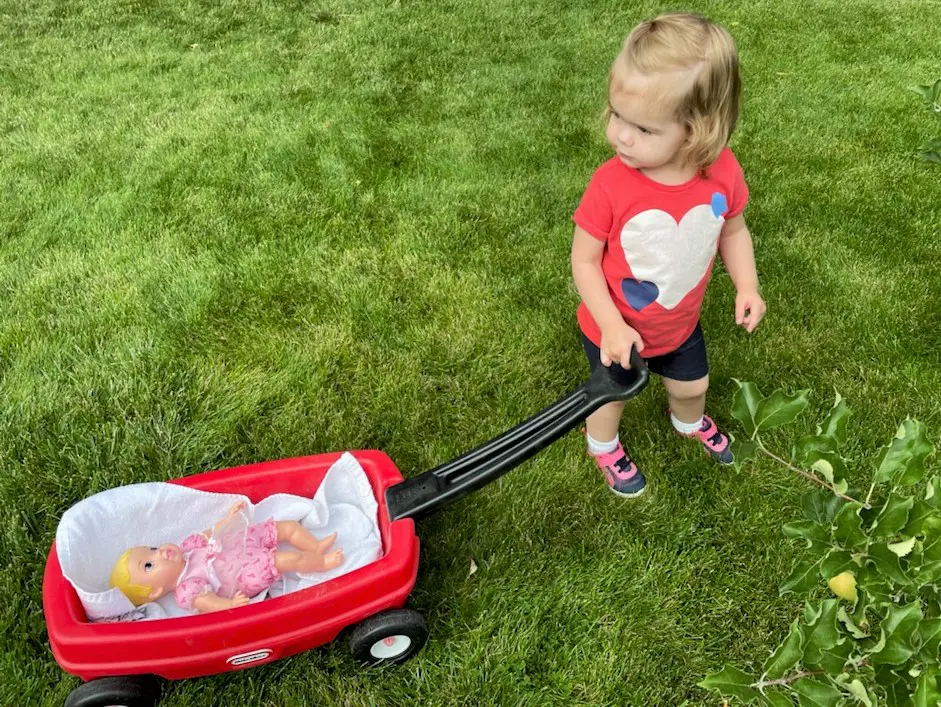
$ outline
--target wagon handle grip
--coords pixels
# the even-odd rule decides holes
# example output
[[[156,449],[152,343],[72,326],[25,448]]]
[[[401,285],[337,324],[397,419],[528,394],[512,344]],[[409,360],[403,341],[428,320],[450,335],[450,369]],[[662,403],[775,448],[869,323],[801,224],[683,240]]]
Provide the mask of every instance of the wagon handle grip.
[[[554,404],[484,444],[442,465],[389,487],[385,492],[387,510],[392,521],[402,518],[419,518],[463,497],[500,477],[508,471],[534,455],[578,425],[590,414],[606,403],[633,398],[643,390],[649,379],[649,371],[636,349],[631,348],[631,369],[626,370],[618,366],[606,367],[599,364],[586,381]]]

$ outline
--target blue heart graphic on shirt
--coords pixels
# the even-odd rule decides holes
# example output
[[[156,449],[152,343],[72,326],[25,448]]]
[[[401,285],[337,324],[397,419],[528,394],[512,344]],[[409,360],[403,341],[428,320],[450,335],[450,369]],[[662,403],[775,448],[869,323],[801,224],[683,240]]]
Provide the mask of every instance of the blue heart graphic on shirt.
[[[724,215],[728,210],[727,200],[724,194],[716,192],[712,194],[711,203],[711,208],[714,215],[717,218]]]
[[[655,283],[648,281],[641,281],[634,279],[624,279],[622,282],[622,291],[626,300],[631,307],[638,311],[642,310],[651,303],[655,301],[659,295],[659,289]]]

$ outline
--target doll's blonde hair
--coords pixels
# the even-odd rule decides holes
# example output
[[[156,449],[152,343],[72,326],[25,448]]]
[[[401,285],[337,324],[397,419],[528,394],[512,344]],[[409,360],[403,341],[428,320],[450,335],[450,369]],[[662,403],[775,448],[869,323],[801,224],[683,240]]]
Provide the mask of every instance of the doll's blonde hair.
[[[689,140],[681,149],[681,158],[702,172],[713,163],[727,144],[738,119],[741,88],[738,54],[733,38],[724,28],[695,13],[669,13],[641,23],[631,31],[612,66],[609,79],[609,88],[617,81],[622,72],[635,73],[658,78],[657,93],[644,96],[689,129]],[[606,123],[610,113],[610,105],[605,115]]]
[[[136,607],[151,601],[150,595],[153,587],[132,583],[129,571],[129,557],[133,548],[127,550],[118,558],[113,567],[110,578],[110,585],[119,589]]]

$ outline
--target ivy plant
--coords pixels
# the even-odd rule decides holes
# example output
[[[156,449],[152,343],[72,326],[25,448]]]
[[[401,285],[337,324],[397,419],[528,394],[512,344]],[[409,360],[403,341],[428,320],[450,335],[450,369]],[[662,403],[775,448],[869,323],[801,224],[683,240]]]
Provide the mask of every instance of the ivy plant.
[[[844,456],[850,410],[840,395],[813,434],[796,439],[787,458],[769,449],[762,434],[793,421],[809,406],[808,390],[788,395],[778,390],[765,398],[753,383],[739,383],[731,411],[746,433],[732,442],[737,466],[762,456],[795,471],[818,487],[802,497],[803,518],[783,525],[783,535],[801,545],[801,554],[779,591],[808,597],[781,644],[762,662],[760,672],[727,665],[698,684],[725,696],[731,704],[757,704],[769,706],[836,707],[843,705],[927,707],[941,705],[939,649],[941,630],[941,477],[927,470],[926,459],[935,451],[921,422],[909,418],[902,422],[894,438],[874,456],[869,491],[852,489],[847,482],[851,462]]]
[[[941,78],[933,83],[935,84],[913,86],[908,88],[922,97],[928,109],[941,118]],[[941,164],[941,137],[936,137],[926,141],[920,149],[920,153],[923,158],[931,162]]]

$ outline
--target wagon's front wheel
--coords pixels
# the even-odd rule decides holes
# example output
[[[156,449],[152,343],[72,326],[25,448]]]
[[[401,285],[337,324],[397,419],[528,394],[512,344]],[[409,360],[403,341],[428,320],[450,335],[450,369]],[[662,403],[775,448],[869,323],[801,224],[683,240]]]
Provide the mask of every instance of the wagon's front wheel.
[[[419,652],[428,638],[428,630],[424,619],[420,613],[409,609],[399,609],[386,611],[375,615],[360,623],[352,632],[349,640],[352,653],[355,659],[369,665],[395,664],[404,662]]]
[[[160,682],[154,675],[140,675],[138,676],[110,677],[95,679],[83,684],[71,692],[63,707],[104,707],[108,706],[139,707],[154,707],[160,696]]]

